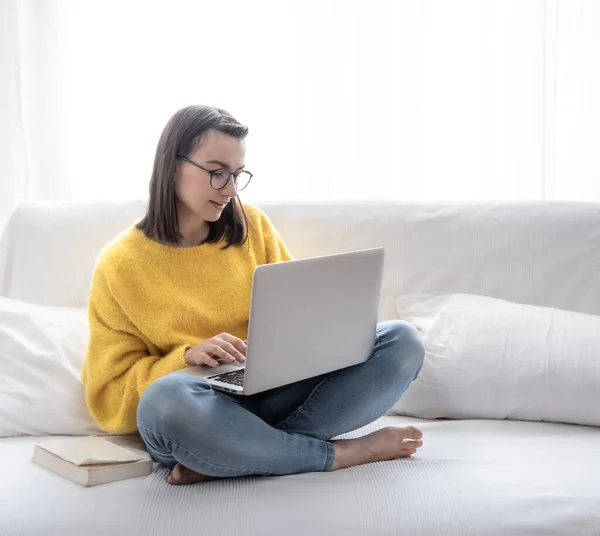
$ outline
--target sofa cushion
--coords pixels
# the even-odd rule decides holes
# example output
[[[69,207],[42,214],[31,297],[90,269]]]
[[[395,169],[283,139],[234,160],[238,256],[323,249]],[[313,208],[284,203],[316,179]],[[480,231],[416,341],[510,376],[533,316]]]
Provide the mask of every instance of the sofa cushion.
[[[600,426],[600,316],[587,315],[549,308],[518,304],[487,297],[460,294],[440,297],[406,297],[398,300],[398,314],[415,325],[423,332],[426,351],[425,363],[419,375],[393,409],[393,413],[427,418],[482,419],[502,419],[561,422]]]
[[[563,202],[448,204],[421,203],[306,204],[259,204],[276,226],[291,252],[298,258],[382,246],[386,252],[379,319],[384,320],[396,318],[395,301],[399,296],[419,293],[446,294],[460,292],[492,296],[503,299],[600,315],[600,204]],[[86,307],[95,257],[105,244],[144,213],[144,202],[32,202],[21,205],[12,217],[0,248],[0,295],[44,305]]]
[[[80,372],[89,334],[86,310],[81,309],[41,306],[4,298],[0,298],[0,399],[0,436],[63,434],[83,435],[100,432],[88,412],[85,404],[83,387],[80,378]]]

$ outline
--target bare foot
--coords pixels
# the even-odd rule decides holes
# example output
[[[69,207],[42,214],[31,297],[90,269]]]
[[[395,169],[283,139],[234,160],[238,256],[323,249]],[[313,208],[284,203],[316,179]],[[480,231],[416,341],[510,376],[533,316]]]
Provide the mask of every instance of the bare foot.
[[[169,484],[176,485],[184,485],[215,480],[218,478],[200,474],[178,463],[173,469],[167,480]]]
[[[423,445],[422,432],[413,426],[406,427],[387,427],[362,437],[355,439],[333,441],[335,452],[334,461],[330,471],[367,463],[410,457]]]

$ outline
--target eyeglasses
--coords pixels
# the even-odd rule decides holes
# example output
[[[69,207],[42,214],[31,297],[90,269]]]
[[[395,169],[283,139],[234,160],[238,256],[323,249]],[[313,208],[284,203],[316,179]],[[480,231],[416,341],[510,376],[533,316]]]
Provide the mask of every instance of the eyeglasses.
[[[206,168],[184,156],[178,156],[179,159],[189,163],[209,173],[210,177],[210,184],[213,189],[218,190],[224,189],[233,175],[233,178],[236,191],[240,191],[246,188],[254,175],[250,171],[242,170],[235,172],[231,172],[224,168],[220,168],[213,170],[206,169]]]

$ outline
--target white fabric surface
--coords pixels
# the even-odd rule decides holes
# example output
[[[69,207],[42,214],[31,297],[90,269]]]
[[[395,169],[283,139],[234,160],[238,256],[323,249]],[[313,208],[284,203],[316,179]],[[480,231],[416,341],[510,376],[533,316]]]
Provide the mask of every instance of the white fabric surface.
[[[63,308],[35,305],[0,297],[0,436],[58,434],[82,435],[100,432],[86,408],[80,372],[89,336],[89,329],[86,310],[82,309]]]
[[[50,199],[120,197],[146,192],[158,136],[167,119],[181,105],[196,102],[222,104],[250,127],[247,163],[256,176],[248,192],[263,199],[368,198],[375,199],[555,199],[600,200],[600,161],[598,157],[600,113],[600,2],[593,0],[426,0],[345,0],[154,2],[83,0],[1,0],[0,9],[0,209],[8,188],[21,198]],[[197,59],[199,21],[226,21],[228,35],[245,36],[226,41],[222,24],[202,24],[202,43],[218,43],[218,53],[202,54],[202,69],[190,67]],[[207,83],[207,73],[219,73],[228,66],[244,84]],[[157,76],[156,66],[166,64],[175,76]],[[90,147],[101,147],[105,157],[90,156]],[[9,115],[19,113],[15,126]]]
[[[454,204],[260,205],[273,221],[292,252],[299,257],[381,246],[386,250],[380,320],[396,318],[395,299],[401,295],[427,293],[440,295],[458,292],[491,296],[513,301],[600,315],[600,203],[527,203],[483,204]],[[144,213],[143,201],[126,203],[30,203],[21,205],[12,218],[0,250],[0,295],[48,305],[82,307],[86,304],[95,257],[104,244]]]
[[[600,487],[600,429],[541,423],[468,421],[423,423],[427,443],[416,460],[364,466],[334,473],[230,481],[183,488],[167,487],[163,473],[86,490],[29,463],[35,439],[24,437],[0,439],[0,457],[4,460],[0,485],[0,534],[9,535],[123,534],[158,535],[166,534],[273,535],[403,534],[440,535],[599,534],[600,530]],[[377,246],[386,248],[380,319],[396,318],[395,299],[403,294],[464,292],[600,315],[600,204],[525,204],[431,205],[261,205],[274,222],[293,253],[299,257]],[[46,305],[85,307],[95,258],[104,244],[143,213],[143,201],[127,203],[33,203],[22,205],[13,216],[0,245],[0,295]],[[400,423],[413,422],[396,416],[378,421]]]
[[[0,534],[7,536],[42,534],[46,536],[94,535],[161,536],[168,534],[186,535],[211,534],[217,536],[298,536],[399,535],[444,536],[600,535],[600,429],[582,426],[504,421],[424,421],[416,424],[424,430],[425,445],[414,459],[366,465],[337,472],[220,481],[196,486],[172,487],[165,483],[166,470],[156,470],[151,476],[85,489],[28,462],[37,438],[11,438],[0,441],[0,458],[4,460],[0,489]],[[386,416],[373,425],[350,435],[355,436],[384,425],[404,425],[418,420]]]
[[[398,414],[431,419],[438,418],[470,419],[477,418],[564,422],[600,426],[600,317],[543,307],[519,304],[482,296],[456,294],[444,296],[406,296],[397,301],[399,317],[411,322],[422,331],[426,350],[425,362],[419,375],[391,410]]]
[[[43,305],[75,307],[86,307],[95,260],[102,247],[144,213],[144,203],[140,201],[134,202],[64,203],[36,202],[23,204],[14,212],[8,223],[0,244],[0,295]]]

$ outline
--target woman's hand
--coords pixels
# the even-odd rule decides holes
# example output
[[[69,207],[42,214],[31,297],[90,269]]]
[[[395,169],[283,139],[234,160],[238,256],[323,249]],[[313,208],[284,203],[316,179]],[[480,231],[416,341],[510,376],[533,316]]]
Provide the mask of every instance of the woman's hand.
[[[217,367],[220,362],[228,364],[237,362],[244,363],[247,349],[246,342],[228,333],[222,333],[188,349],[184,354],[184,358],[188,366],[205,365],[213,367]]]

